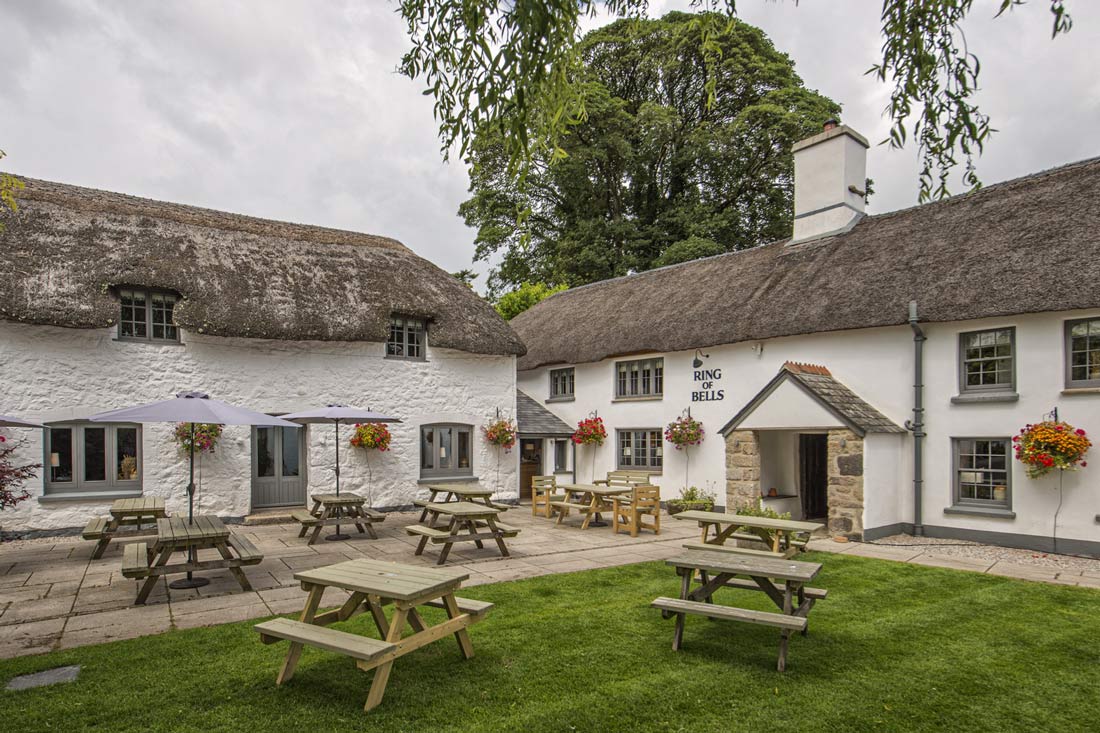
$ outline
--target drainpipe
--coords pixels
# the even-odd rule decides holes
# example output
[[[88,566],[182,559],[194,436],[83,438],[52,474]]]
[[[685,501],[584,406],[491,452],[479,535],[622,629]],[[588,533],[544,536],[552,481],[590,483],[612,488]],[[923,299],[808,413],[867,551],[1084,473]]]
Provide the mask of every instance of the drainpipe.
[[[914,515],[913,536],[923,536],[922,511],[923,466],[922,456],[923,441],[925,437],[923,415],[923,345],[927,339],[918,322],[916,301],[910,301],[908,322],[913,332],[914,350],[914,384],[913,419],[906,421],[905,426],[913,435],[913,471]]]

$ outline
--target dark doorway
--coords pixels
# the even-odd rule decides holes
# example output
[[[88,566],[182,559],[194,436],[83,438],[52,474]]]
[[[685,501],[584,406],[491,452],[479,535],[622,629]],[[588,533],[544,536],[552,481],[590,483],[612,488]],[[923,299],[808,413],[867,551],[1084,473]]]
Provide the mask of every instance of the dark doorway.
[[[532,494],[532,478],[541,474],[542,466],[542,439],[520,439],[520,499],[530,499]]]
[[[824,434],[800,434],[800,474],[801,502],[804,519],[819,519],[828,517],[827,493],[828,479],[827,463],[828,459],[828,436]]]

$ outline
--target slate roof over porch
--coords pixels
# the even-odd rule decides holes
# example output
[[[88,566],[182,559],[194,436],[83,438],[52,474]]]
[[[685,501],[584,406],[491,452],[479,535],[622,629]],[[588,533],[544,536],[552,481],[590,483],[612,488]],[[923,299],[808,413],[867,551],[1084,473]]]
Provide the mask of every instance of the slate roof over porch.
[[[571,427],[544,407],[536,400],[521,391],[517,390],[517,425],[519,434],[530,437],[567,437],[572,435],[574,431]]]

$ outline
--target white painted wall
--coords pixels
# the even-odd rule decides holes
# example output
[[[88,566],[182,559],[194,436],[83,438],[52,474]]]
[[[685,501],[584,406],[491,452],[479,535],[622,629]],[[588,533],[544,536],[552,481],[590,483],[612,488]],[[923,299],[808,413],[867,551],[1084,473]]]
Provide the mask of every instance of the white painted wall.
[[[515,416],[515,357],[485,356],[429,346],[427,362],[385,360],[383,343],[289,342],[213,337],[184,332],[182,345],[156,345],[116,341],[114,329],[80,330],[0,322],[0,412],[38,420],[61,419],[168,398],[182,390],[199,389],[218,399],[265,412],[290,412],[335,402],[369,408],[403,419],[390,427],[394,439],[388,453],[371,452],[369,459],[373,477],[370,492],[375,507],[407,506],[418,494],[420,425],[450,421],[474,425],[474,473],[484,485],[498,488],[501,499],[518,496],[518,469],[515,457],[487,444],[478,430],[500,409],[503,415]],[[226,516],[241,516],[250,513],[251,435],[248,427],[227,426],[215,454],[203,459],[198,511]],[[172,424],[144,426],[144,493],[164,497],[171,512],[186,508],[186,461],[171,439]],[[110,501],[75,501],[40,503],[42,481],[29,484],[33,498],[0,515],[4,531],[82,527],[91,516],[105,514]],[[334,428],[324,425],[309,426],[308,473],[309,491],[332,487],[335,445]],[[365,451],[349,447],[350,431],[341,430],[341,488],[367,493],[368,466]],[[29,440],[20,454],[26,462],[42,462],[42,431],[11,431],[4,434]]]
[[[763,505],[780,513],[790,512],[792,519],[803,519],[801,502],[799,498],[769,498],[765,495],[774,487],[779,495],[801,494],[801,489],[798,469],[799,447],[799,431],[779,430],[762,430],[758,433],[761,464],[760,475],[760,483]],[[784,384],[780,389],[790,385]]]
[[[1025,424],[1039,420],[1056,405],[1062,418],[1088,431],[1096,442],[1089,468],[1064,475],[1064,502],[1059,521],[1059,537],[1100,541],[1100,526],[1094,518],[1100,510],[1100,392],[1063,395],[1063,322],[1068,319],[1100,315],[1098,310],[1025,315],[965,322],[925,324],[925,400],[926,414],[924,524],[1049,537],[1057,498],[1057,478],[1029,480],[1020,464],[1013,462],[1013,519],[944,514],[952,499],[951,437],[1011,437]],[[663,427],[688,408],[703,422],[706,435],[703,445],[691,449],[691,484],[710,487],[724,499],[725,475],[724,445],[717,431],[772,379],[786,360],[825,365],[843,383],[899,425],[912,416],[913,335],[907,326],[793,336],[766,341],[758,352],[751,343],[706,348],[705,369],[722,368],[722,375],[711,391],[723,390],[724,399],[691,403],[692,392],[701,390],[691,374],[694,350],[665,354],[665,386],[663,400],[620,402],[612,400],[614,360],[576,365],[576,400],[545,405],[571,425],[595,409],[607,424],[610,440],[596,451],[596,474],[615,468],[614,432],[616,428]],[[1016,326],[1018,402],[1006,404],[951,404],[951,397],[958,393],[957,349],[959,332],[1007,326]],[[865,456],[866,528],[912,520],[911,435],[870,437]],[[683,485],[683,453],[666,449],[664,474],[657,479],[665,499],[676,496]],[[548,368],[520,372],[519,387],[537,400],[548,397]],[[579,479],[588,479],[591,447],[578,449]]]

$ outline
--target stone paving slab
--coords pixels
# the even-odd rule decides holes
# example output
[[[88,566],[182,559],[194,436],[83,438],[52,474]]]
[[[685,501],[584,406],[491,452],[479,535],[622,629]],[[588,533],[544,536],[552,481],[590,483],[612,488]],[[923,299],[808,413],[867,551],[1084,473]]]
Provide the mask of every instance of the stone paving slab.
[[[293,573],[360,556],[436,568],[439,547],[428,549],[422,557],[413,555],[418,540],[405,534],[404,527],[418,520],[418,512],[388,514],[386,522],[375,526],[379,540],[354,533],[351,540],[307,545],[294,523],[239,527],[265,556],[261,563],[243,569],[254,589],[244,593],[228,570],[199,572],[212,581],[200,589],[170,590],[165,579],[159,580],[145,607],[132,606],[140,581],[123,578],[119,572],[124,542],[113,542],[102,559],[90,560],[93,543],[69,537],[50,543],[11,543],[0,547],[0,659],[77,646],[300,611],[306,597]],[[683,551],[683,542],[697,540],[698,528],[691,522],[663,521],[661,535],[644,532],[637,538],[605,528],[579,529],[579,521],[556,526],[553,520],[532,516],[526,505],[510,510],[505,521],[522,529],[520,535],[507,541],[511,556],[503,559],[492,543],[480,551],[471,544],[455,546],[445,566],[470,573],[466,586],[665,559]],[[1071,570],[935,554],[935,547],[906,547],[815,539],[808,545],[810,550],[847,554],[1054,583],[1100,588],[1100,562]],[[343,602],[348,594],[337,589],[327,589],[321,605],[329,608]]]

